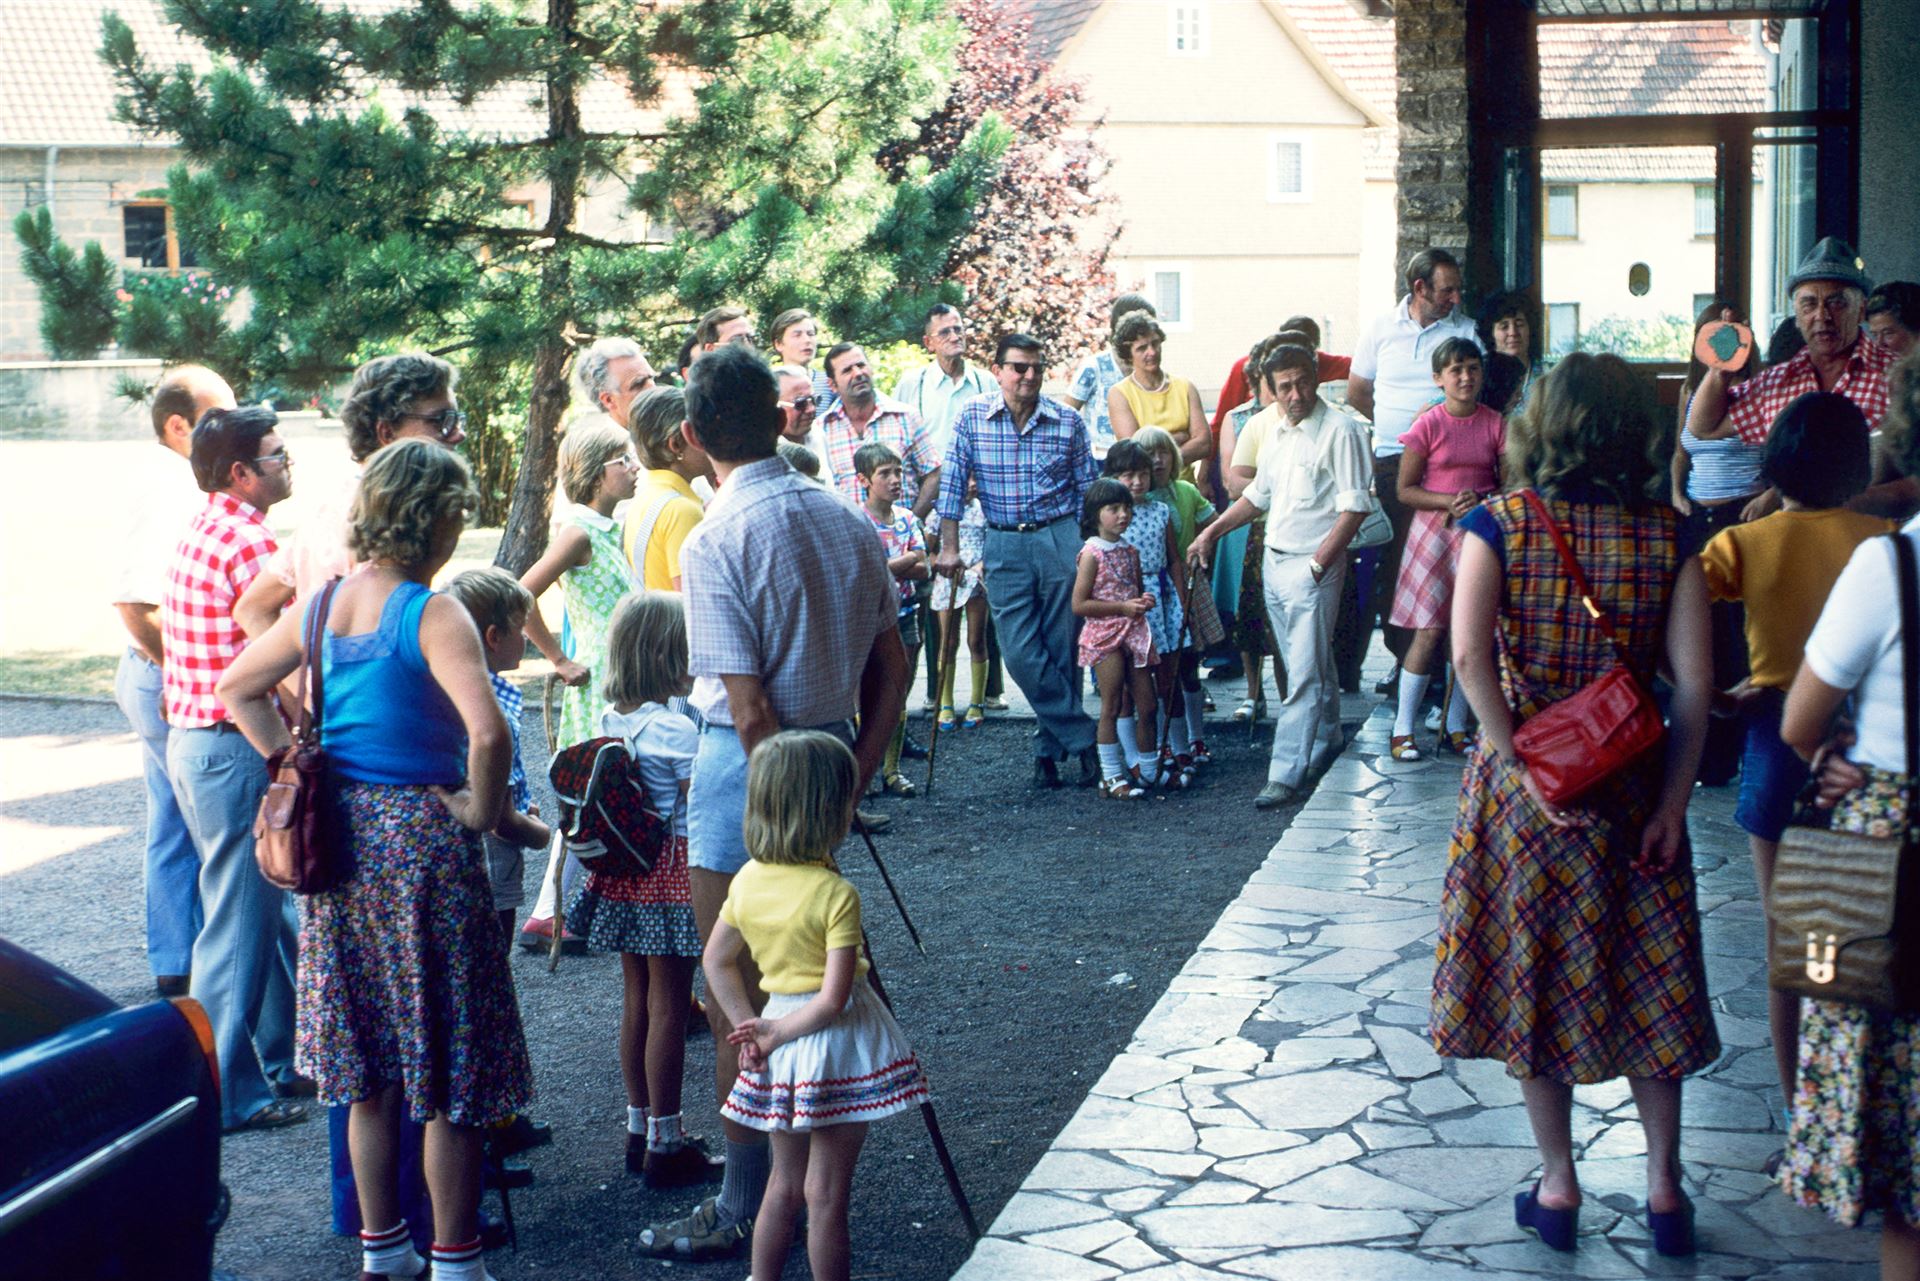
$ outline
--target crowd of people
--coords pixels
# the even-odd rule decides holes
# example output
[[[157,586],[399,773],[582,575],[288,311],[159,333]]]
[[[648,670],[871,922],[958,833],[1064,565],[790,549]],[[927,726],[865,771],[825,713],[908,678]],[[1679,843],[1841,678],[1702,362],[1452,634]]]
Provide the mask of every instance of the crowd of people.
[[[116,600],[131,636],[117,692],[146,752],[148,954],[158,989],[205,1005],[220,1056],[222,1123],[231,1132],[301,1123],[316,1097],[333,1125],[336,1227],[360,1235],[365,1276],[483,1278],[482,1188],[532,1177],[507,1159],[544,1142],[508,959],[515,942],[620,955],[627,1170],[655,1188],[719,1185],[687,1215],[640,1231],[639,1250],[666,1260],[750,1254],[754,1278],[779,1276],[801,1208],[815,1277],[848,1277],[847,1201],[865,1126],[927,1098],[909,1040],[863,981],[859,898],[832,853],[853,826],[885,830],[866,795],[912,796],[908,699],[924,651],[928,733],[963,732],[1000,708],[1002,667],[1033,709],[1033,785],[1059,788],[1062,764],[1115,801],[1195,787],[1209,762],[1204,664],[1247,676],[1240,721],[1275,722],[1262,811],[1292,802],[1344,748],[1339,703],[1377,626],[1395,659],[1390,762],[1458,755],[1464,779],[1444,889],[1430,1034],[1442,1055],[1499,1059],[1521,1083],[1543,1170],[1514,1213],[1552,1246],[1573,1248],[1581,1197],[1569,1125],[1572,1085],[1627,1076],[1647,1130],[1649,1230],[1662,1253],[1693,1248],[1679,1153],[1681,1079],[1718,1057],[1685,824],[1695,785],[1734,779],[1764,902],[1793,801],[1813,781],[1844,831],[1903,824],[1907,765],[1889,518],[1920,510],[1915,287],[1871,284],[1848,246],[1823,240],[1788,281],[1798,348],[1694,363],[1674,420],[1662,420],[1647,379],[1611,355],[1542,359],[1538,306],[1524,292],[1495,295],[1469,320],[1458,260],[1433,248],[1407,264],[1407,294],[1342,356],[1324,352],[1312,318],[1292,316],[1229,370],[1216,412],[1162,363],[1166,334],[1145,297],[1115,299],[1108,346],[1067,369],[1031,335],[999,333],[983,370],[958,308],[933,307],[921,335],[929,359],[882,394],[864,346],[821,341],[813,315],[786,310],[760,335],[737,307],[702,316],[667,381],[633,340],[602,336],[575,358],[576,413],[559,448],[560,507],[545,554],[523,574],[471,569],[435,588],[474,504],[454,367],[419,352],[379,357],[356,372],[340,412],[355,475],[284,542],[265,520],[294,484],[277,417],[199,366],[169,370],[151,401],[157,441],[186,462],[155,473]],[[1880,1210],[1886,1276],[1920,1275],[1920,1019],[1776,994],[1769,1014],[1787,1112],[1781,1186],[1849,1224]],[[645,860],[584,866],[539,808],[522,759],[517,668],[530,641],[564,687],[550,745],[622,744],[657,818]],[[314,665],[347,883],[298,903],[258,875],[251,840],[270,754],[288,744],[294,672]],[[1664,697],[1667,743],[1574,800],[1550,799],[1515,751],[1516,729],[1620,664]],[[682,1124],[686,1028],[702,1017],[715,1035],[718,1145]],[[531,910],[524,903],[529,851],[545,854]],[[1585,572],[1577,587],[1554,546],[1564,536]],[[963,705],[954,672],[963,635],[971,669]],[[1716,302],[1700,327],[1738,318]]]

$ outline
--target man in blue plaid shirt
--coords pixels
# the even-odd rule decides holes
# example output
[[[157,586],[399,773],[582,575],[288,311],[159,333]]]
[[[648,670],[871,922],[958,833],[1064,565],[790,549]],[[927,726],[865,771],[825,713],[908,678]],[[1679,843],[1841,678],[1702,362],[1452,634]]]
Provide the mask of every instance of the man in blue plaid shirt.
[[[1008,334],[999,339],[992,367],[1000,391],[972,399],[960,409],[942,468],[937,510],[941,523],[941,547],[933,569],[956,579],[961,572],[958,526],[972,479],[988,523],[984,561],[989,604],[1005,664],[1036,712],[1034,780],[1044,787],[1060,786],[1056,762],[1071,753],[1080,756],[1082,786],[1096,782],[1099,770],[1094,754],[1094,724],[1081,707],[1071,596],[1081,538],[1078,524],[1083,495],[1099,472],[1079,413],[1039,393],[1047,367],[1040,342],[1026,334]]]

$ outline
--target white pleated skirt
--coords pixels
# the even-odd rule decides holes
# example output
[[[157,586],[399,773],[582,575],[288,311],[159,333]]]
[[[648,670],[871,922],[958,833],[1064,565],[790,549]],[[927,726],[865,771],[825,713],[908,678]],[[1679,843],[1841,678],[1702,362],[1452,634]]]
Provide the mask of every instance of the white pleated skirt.
[[[725,1117],[752,1128],[765,1131],[804,1131],[836,1124],[878,1120],[926,1102],[930,1096],[924,1073],[900,1026],[863,977],[855,983],[847,1005],[831,1025],[775,1049],[762,1071],[742,1070],[721,1110]],[[763,1017],[774,1020],[799,1008],[815,997],[816,993],[770,995]]]

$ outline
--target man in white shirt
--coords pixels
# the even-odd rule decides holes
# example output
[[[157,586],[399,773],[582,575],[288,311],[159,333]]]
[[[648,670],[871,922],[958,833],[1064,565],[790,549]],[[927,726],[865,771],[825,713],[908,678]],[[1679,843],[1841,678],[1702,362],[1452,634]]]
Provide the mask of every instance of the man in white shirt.
[[[1474,323],[1461,308],[1462,275],[1458,260],[1445,249],[1431,248],[1414,255],[1405,274],[1409,292],[1392,311],[1374,319],[1354,350],[1347,390],[1348,404],[1373,420],[1374,488],[1393,528],[1393,540],[1382,549],[1367,608],[1369,629],[1388,615],[1412,512],[1397,501],[1397,481],[1403,436],[1417,416],[1440,399],[1433,380],[1432,354],[1448,338],[1461,337],[1480,344]],[[1407,636],[1402,628],[1386,627],[1384,636],[1396,657],[1403,652]]]
[[[963,314],[953,305],[939,304],[929,310],[923,328],[922,344],[934,359],[928,364],[904,373],[893,392],[893,400],[910,408],[923,423],[936,457],[945,457],[960,406],[973,397],[998,392],[998,386],[985,370],[971,364],[964,356],[967,328]]]
[[[181,461],[160,464],[136,494],[113,602],[131,638],[116,670],[115,699],[141,742],[147,798],[145,878],[147,959],[160,997],[187,995],[192,947],[202,923],[198,855],[174,793],[166,763],[169,732],[162,701],[164,645],[158,618],[173,551],[206,502],[188,463],[192,427],[208,409],[235,407],[234,393],[223,378],[202,366],[186,365],[167,372],[154,389],[151,410],[157,442]]]
[[[1274,742],[1268,782],[1255,799],[1255,807],[1268,810],[1295,799],[1310,772],[1328,765],[1343,747],[1333,638],[1347,566],[1346,549],[1372,506],[1366,429],[1317,398],[1317,363],[1312,350],[1285,344],[1268,355],[1269,380],[1283,414],[1261,450],[1253,481],[1225,512],[1194,535],[1188,558],[1204,570],[1219,537],[1256,519],[1265,519],[1264,588],[1272,639],[1287,674],[1287,692],[1276,709]]]

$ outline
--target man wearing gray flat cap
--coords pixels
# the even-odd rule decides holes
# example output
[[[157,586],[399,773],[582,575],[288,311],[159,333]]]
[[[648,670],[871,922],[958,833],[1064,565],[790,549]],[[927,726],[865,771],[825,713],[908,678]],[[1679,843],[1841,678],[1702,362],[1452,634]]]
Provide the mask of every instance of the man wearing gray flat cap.
[[[1748,445],[1762,444],[1780,411],[1802,394],[1819,391],[1839,393],[1858,406],[1869,424],[1877,426],[1891,404],[1888,374],[1896,360],[1888,349],[1872,341],[1863,328],[1865,302],[1872,285],[1853,246],[1834,236],[1817,242],[1786,281],[1795,322],[1807,345],[1790,360],[1766,369],[1744,383],[1729,387],[1725,371],[1710,369],[1702,379],[1689,413],[1689,429],[1702,440],[1736,435]],[[1750,503],[1744,518],[1752,520],[1779,507],[1778,491],[1770,490]]]

